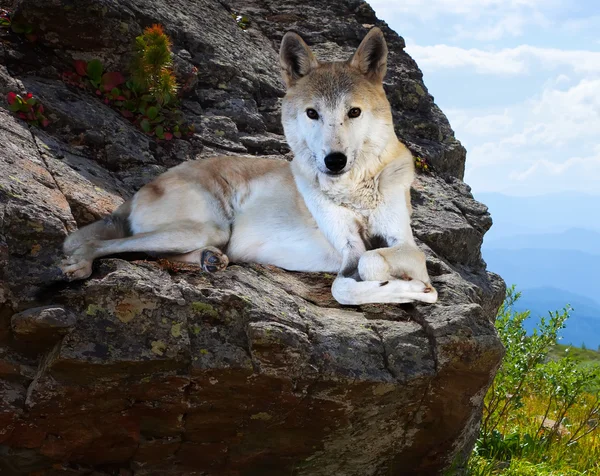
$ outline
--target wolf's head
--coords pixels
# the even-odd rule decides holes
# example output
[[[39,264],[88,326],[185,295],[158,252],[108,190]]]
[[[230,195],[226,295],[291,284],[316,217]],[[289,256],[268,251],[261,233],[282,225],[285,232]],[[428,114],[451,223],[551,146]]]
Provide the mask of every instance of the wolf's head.
[[[287,93],[283,101],[282,120],[286,137],[295,155],[295,166],[308,176],[328,176],[333,178],[344,174],[354,168],[369,168],[367,161],[377,160],[394,134],[390,107],[382,85],[386,70],[388,49],[380,28],[373,28],[364,39],[351,59],[345,62],[320,63],[299,35],[289,31],[283,38],[280,50],[280,56],[283,78],[287,86]]]

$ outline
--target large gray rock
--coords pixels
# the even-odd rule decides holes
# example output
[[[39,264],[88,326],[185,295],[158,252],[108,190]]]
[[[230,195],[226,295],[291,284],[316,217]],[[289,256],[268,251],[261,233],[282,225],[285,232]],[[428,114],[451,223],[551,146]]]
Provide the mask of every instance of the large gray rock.
[[[504,294],[504,282],[486,271],[480,250],[483,236],[492,223],[486,207],[475,201],[462,180],[465,152],[422,82],[419,68],[403,50],[403,40],[375,17],[369,5],[360,1],[238,1],[227,4],[215,0],[162,2],[156,0],[76,1],[18,0],[16,19],[35,25],[38,42],[33,46],[0,29],[0,93],[28,89],[42,99],[52,123],[46,131],[29,127],[0,106],[0,308],[0,472],[8,474],[87,474],[186,475],[436,475],[470,451],[478,429],[483,397],[503,354],[492,321]],[[418,154],[432,162],[435,173],[418,176],[413,187],[413,231],[428,257],[428,269],[441,298],[436,305],[374,305],[343,308],[330,297],[331,275],[286,272],[270,267],[233,265],[221,274],[209,275],[184,264],[109,259],[96,262],[92,278],[82,283],[65,283],[58,268],[61,243],[69,232],[111,211],[149,180],[176,163],[219,153],[272,155],[290,159],[279,121],[280,100],[284,92],[279,76],[277,45],[286,29],[299,30],[323,59],[346,58],[373,24],[383,28],[390,46],[390,65],[386,83],[399,136]],[[74,58],[100,58],[113,68],[125,68],[132,39],[147,25],[159,22],[172,37],[177,71],[183,78],[195,65],[200,73],[182,102],[186,119],[196,125],[197,134],[188,141],[155,142],[87,92],[70,88],[57,79]],[[249,16],[249,29],[242,30],[231,16],[232,10]]]

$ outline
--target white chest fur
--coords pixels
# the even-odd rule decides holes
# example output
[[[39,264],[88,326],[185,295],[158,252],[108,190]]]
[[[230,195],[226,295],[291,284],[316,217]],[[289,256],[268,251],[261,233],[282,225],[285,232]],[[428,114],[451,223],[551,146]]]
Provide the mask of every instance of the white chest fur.
[[[337,180],[331,180],[322,188],[324,195],[335,204],[349,209],[364,217],[368,217],[382,202],[382,196],[379,190],[378,180],[372,177],[357,181],[350,177],[341,177]]]

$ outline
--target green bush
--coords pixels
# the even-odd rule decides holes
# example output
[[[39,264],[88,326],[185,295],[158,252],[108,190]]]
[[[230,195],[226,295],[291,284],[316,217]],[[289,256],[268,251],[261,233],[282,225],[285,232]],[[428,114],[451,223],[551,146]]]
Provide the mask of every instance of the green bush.
[[[560,332],[569,317],[570,307],[548,314],[529,335],[523,325],[530,316],[530,312],[517,312],[513,306],[520,296],[513,288],[508,290],[505,302],[499,311],[496,322],[497,331],[506,349],[504,360],[485,398],[483,417],[479,437],[468,465],[468,475],[551,475],[600,474],[600,433],[598,427],[600,412],[600,365],[583,365],[567,353],[550,360],[549,356],[556,347]]]

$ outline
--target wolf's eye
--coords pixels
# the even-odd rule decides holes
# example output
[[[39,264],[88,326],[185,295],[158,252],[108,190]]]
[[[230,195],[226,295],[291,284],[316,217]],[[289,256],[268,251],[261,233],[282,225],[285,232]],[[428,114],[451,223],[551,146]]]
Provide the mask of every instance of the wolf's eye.
[[[351,108],[348,113],[348,116],[351,118],[355,118],[359,117],[361,113],[361,110],[362,109],[354,107],[356,108]]]
[[[306,113],[309,118],[313,120],[317,120],[319,118],[319,114],[318,113],[315,109],[310,108],[306,110]]]

